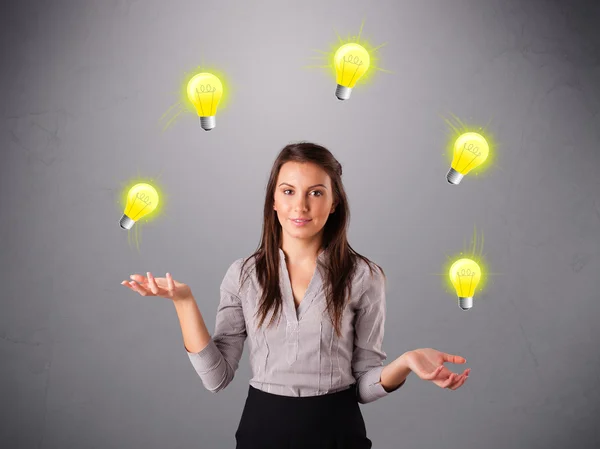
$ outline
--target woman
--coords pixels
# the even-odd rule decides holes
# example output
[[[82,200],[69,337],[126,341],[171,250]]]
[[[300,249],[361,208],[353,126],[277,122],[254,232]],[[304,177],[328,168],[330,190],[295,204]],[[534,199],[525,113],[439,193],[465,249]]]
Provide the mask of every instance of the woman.
[[[385,298],[385,275],[380,267],[354,251],[346,239],[350,214],[347,199],[341,179],[342,167],[327,149],[315,144],[303,142],[284,147],[274,162],[267,188],[261,243],[257,251],[249,257],[236,260],[229,268],[222,282],[214,335],[210,336],[189,287],[174,280],[168,272],[165,278],[137,275],[122,284],[144,296],[159,296],[172,299],[180,322],[185,349],[204,386],[211,392],[219,392],[232,381],[248,336],[252,372],[247,399],[236,434],[237,449],[300,448],[371,448],[358,403],[365,404],[386,396],[400,387],[410,372],[443,388],[454,390],[464,384],[469,370],[458,376],[443,366],[443,362],[466,363],[465,359],[429,348],[408,351],[384,368],[385,353],[382,348],[386,307]]]

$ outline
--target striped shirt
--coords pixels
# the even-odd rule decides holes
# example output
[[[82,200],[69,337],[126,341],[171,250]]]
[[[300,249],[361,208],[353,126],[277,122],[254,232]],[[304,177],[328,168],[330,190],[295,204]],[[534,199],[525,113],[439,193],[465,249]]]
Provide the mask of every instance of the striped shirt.
[[[261,328],[257,330],[258,316],[257,312],[262,291],[251,259],[246,265],[242,281],[250,274],[248,279],[240,286],[240,274],[243,257],[231,264],[220,286],[220,301],[216,316],[215,330],[207,346],[199,352],[191,353],[184,347],[205,388],[215,393],[223,389],[231,382],[238,367],[245,341],[248,340],[249,358],[252,374],[250,385],[268,393],[294,397],[315,396],[344,390],[356,383],[357,401],[363,404],[374,401],[389,394],[379,382],[386,354],[382,348],[386,312],[385,279],[376,266],[372,276],[366,263],[358,258],[358,266],[352,281],[352,297],[345,307],[342,317],[340,338],[336,335],[327,310],[323,282],[325,278],[318,263],[303,298],[296,309],[284,252],[279,247],[280,261],[279,271],[283,315],[267,328],[272,311],[269,312]],[[317,259],[323,261],[326,253],[322,250]]]

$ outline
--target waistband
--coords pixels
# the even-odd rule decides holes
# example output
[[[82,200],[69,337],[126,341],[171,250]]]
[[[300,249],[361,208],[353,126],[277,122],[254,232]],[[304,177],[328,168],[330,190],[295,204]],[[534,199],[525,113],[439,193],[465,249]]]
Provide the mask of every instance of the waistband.
[[[347,389],[330,393],[319,395],[298,397],[281,395],[266,392],[249,385],[248,397],[251,398],[274,403],[287,403],[302,404],[314,406],[350,401],[357,402],[356,391],[356,383],[350,385]]]

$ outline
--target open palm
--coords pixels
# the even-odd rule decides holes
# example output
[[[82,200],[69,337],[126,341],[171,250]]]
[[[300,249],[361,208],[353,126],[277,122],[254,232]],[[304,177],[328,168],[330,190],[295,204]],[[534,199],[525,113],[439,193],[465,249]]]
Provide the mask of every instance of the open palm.
[[[448,354],[431,348],[423,348],[410,351],[407,354],[407,363],[412,372],[413,372],[422,379],[431,381],[440,387],[454,390],[463,385],[470,372],[470,368],[468,368],[460,375],[451,371],[443,365],[446,362],[457,364],[462,364],[467,362],[462,356]]]
[[[121,284],[127,287],[143,296],[156,296],[174,300],[175,299],[184,298],[191,295],[190,287],[185,284],[174,280],[168,272],[165,277],[155,278],[149,271],[146,276],[138,274],[130,275],[131,281],[123,281]]]

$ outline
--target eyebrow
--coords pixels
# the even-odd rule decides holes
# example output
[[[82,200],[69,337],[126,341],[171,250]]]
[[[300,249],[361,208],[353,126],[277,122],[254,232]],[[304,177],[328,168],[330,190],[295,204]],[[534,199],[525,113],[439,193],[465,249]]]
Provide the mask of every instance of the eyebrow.
[[[321,184],[318,184],[308,187],[310,189],[314,187],[322,186],[323,187],[326,189],[328,188],[325,185]],[[279,185],[279,187],[285,184],[286,185],[296,188],[292,185],[284,182]]]

